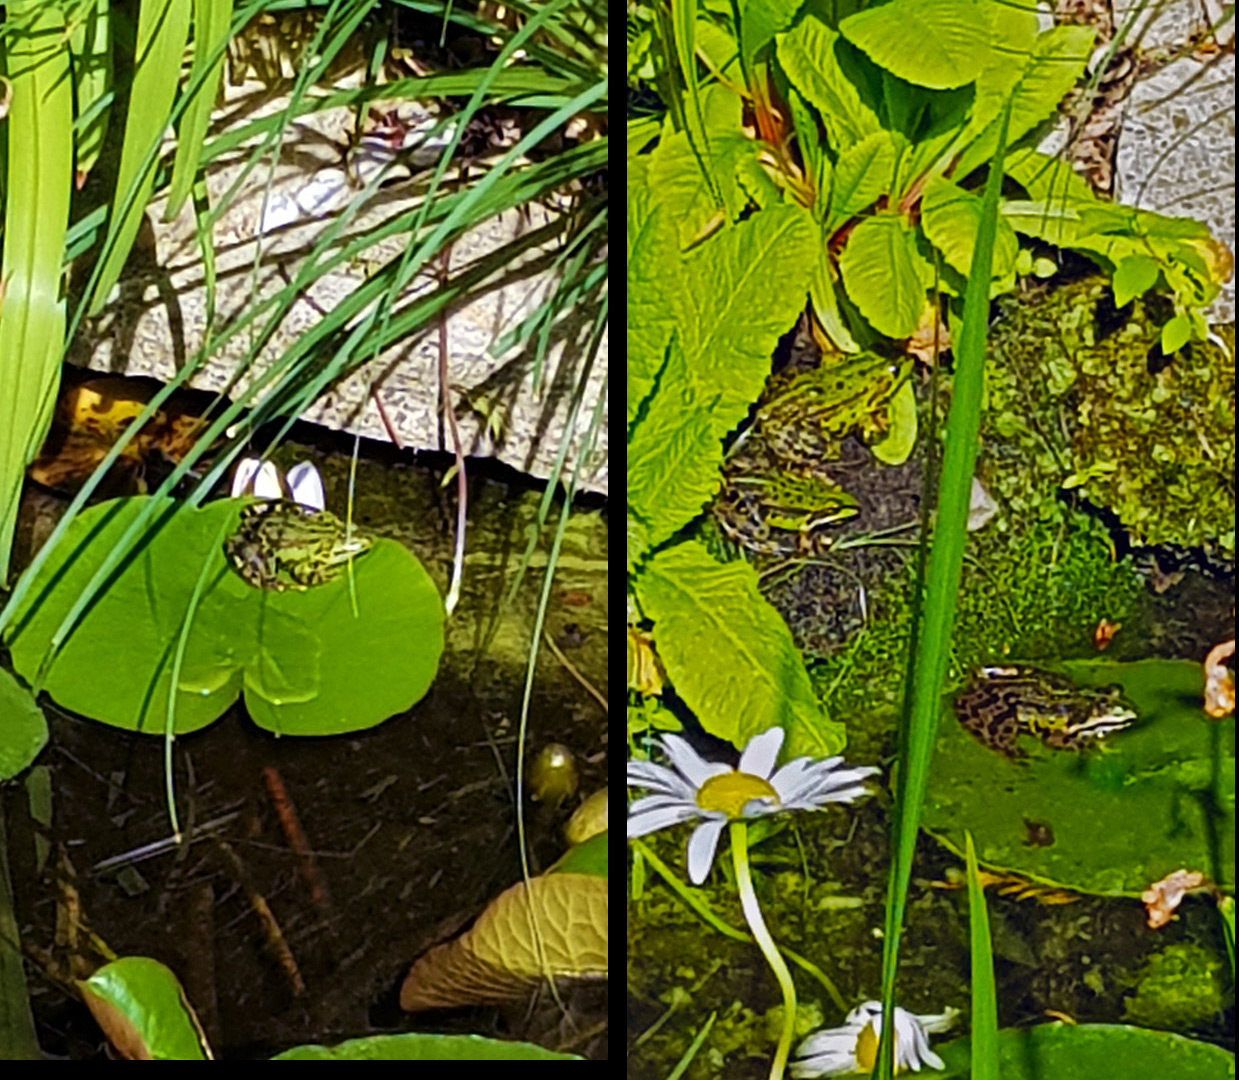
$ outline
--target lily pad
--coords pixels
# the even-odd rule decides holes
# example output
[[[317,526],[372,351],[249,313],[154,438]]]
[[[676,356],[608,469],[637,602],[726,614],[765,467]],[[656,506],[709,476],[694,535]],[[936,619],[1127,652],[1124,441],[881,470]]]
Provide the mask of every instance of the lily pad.
[[[959,726],[948,703],[944,704],[923,822],[927,830],[954,850],[963,851],[965,829],[972,830],[981,862],[1046,884],[1104,895],[1137,896],[1151,883],[1182,867],[1200,869],[1219,884],[1234,881],[1234,720],[1210,721],[1202,710],[1200,667],[1179,661],[1147,661],[1131,664],[1077,663],[1063,666],[1080,685],[1119,684],[1138,712],[1133,727],[1108,737],[1102,745],[1081,753],[1053,750],[1026,740],[1032,755],[1027,762],[1010,761],[981,745]]]
[[[61,706],[123,729],[162,734],[166,727],[174,658],[184,622],[191,620],[175,694],[174,733],[189,733],[212,723],[242,695],[255,723],[278,734],[327,735],[364,729],[410,707],[425,694],[435,676],[443,644],[444,607],[433,582],[418,560],[399,543],[381,538],[334,581],[303,591],[266,591],[249,585],[225,563],[221,543],[236,526],[243,500],[225,499],[193,509],[168,500],[139,497],[103,503],[80,514],[40,573],[7,634],[15,669],[32,684],[63,618],[104,559],[139,514],[152,510],[150,531],[113,574],[52,661],[41,684]],[[191,599],[201,584],[201,594],[191,612]]]
[[[1094,1080],[1104,1077],[1121,1077],[1125,1080],[1165,1080],[1172,1077],[1200,1080],[1227,1080],[1234,1077],[1234,1054],[1216,1046],[1170,1033],[1120,1025],[1074,1025],[1051,1023],[1021,1030],[1009,1029],[998,1032],[999,1077],[1003,1080]],[[945,1080],[971,1076],[969,1039],[960,1039],[935,1047],[947,1069],[932,1076]]]

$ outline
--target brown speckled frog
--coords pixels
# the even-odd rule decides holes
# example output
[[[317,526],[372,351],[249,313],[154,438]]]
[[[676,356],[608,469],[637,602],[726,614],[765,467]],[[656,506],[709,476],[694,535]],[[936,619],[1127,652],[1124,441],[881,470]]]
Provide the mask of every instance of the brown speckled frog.
[[[961,725],[984,745],[1015,761],[1029,756],[1017,746],[1020,734],[1035,736],[1052,749],[1080,750],[1131,724],[1136,717],[1115,687],[1081,688],[1065,677],[1022,665],[980,667],[969,687],[955,696],[954,708]]]

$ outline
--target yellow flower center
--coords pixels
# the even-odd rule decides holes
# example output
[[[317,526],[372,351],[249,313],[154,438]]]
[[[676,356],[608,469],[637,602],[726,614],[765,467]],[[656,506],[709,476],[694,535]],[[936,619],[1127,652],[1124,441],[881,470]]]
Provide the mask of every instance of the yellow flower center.
[[[872,1022],[868,1022],[859,1034],[854,1052],[858,1069],[869,1074],[875,1066],[879,1047],[879,1037]],[[898,1065],[895,1066],[895,1074],[900,1072]]]
[[[738,818],[745,807],[751,800],[766,797],[778,804],[779,798],[776,791],[768,781],[752,774],[735,771],[712,777],[704,782],[698,790],[696,799],[698,806],[705,810],[724,812],[730,818]]]

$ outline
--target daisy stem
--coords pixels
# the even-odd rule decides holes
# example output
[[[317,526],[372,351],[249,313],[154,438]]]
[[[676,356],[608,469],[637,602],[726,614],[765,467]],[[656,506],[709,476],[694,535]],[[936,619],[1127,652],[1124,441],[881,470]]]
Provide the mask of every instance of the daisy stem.
[[[752,933],[773,971],[783,994],[784,1006],[782,1031],[770,1072],[770,1080],[781,1080],[787,1063],[794,1034],[796,1006],[795,988],[788,969],[763,919],[750,876],[747,840],[747,823],[742,820],[733,820],[729,825],[733,863],[743,911]]]

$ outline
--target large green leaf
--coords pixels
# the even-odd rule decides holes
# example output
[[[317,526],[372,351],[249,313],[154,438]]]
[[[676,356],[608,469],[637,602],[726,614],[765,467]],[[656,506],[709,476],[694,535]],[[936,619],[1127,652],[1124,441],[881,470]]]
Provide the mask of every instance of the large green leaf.
[[[143,957],[123,957],[104,966],[88,979],[77,983],[83,999],[111,1042],[125,1058],[143,1060],[204,1060],[210,1056],[200,1027],[174,974],[157,960]]]
[[[711,401],[710,417],[714,432],[721,439],[742,421],[769,374],[769,360],[779,339],[795,322],[805,304],[811,272],[820,240],[810,214],[799,206],[777,206],[724,229],[687,255],[675,279],[681,287],[663,294],[671,308],[687,365],[704,398]]]
[[[980,221],[982,205],[980,198],[943,177],[932,177],[926,184],[921,206],[923,228],[927,237],[943,255],[948,264],[962,275],[969,276]],[[995,280],[1004,279],[1013,273],[1018,252],[1018,241],[1010,224],[1001,217],[997,221],[991,274]]]
[[[36,758],[48,740],[47,723],[42,711],[29,691],[18,683],[10,672],[0,669],[0,781],[10,780],[22,773]]]
[[[652,547],[662,543],[700,513],[719,487],[722,444],[711,424],[707,400],[701,388],[690,378],[677,338],[671,342],[668,364],[643,420],[636,426],[628,446],[627,498],[629,511],[646,525],[645,543]]]
[[[778,37],[778,59],[793,85],[817,109],[824,124],[831,147],[838,154],[870,135],[882,129],[871,103],[862,99],[856,85],[841,66],[837,46],[840,35],[809,13],[791,31]]]
[[[881,195],[889,195],[892,185],[896,156],[895,149],[890,133],[881,131],[869,135],[842,152],[835,167],[828,225],[836,224],[874,204]]]
[[[932,271],[917,249],[915,232],[900,215],[890,213],[880,213],[863,220],[853,232],[840,260],[840,271],[849,298],[873,328],[890,339],[907,338],[917,329],[926,303],[926,291],[932,280]]]
[[[331,1047],[312,1045],[297,1047],[275,1056],[272,1060],[582,1060],[578,1055],[554,1052],[530,1043],[500,1040],[473,1035],[449,1035],[410,1033],[399,1035],[383,1035],[349,1040]]]
[[[60,289],[72,178],[72,86],[62,7],[53,4],[23,0],[7,5],[4,74],[8,80],[10,100],[6,124],[7,166],[2,186],[5,193],[3,287],[0,291],[0,588],[7,580],[10,551],[24,470],[36,454],[50,425],[64,344],[65,311]]]
[[[354,616],[348,575],[307,591],[270,592],[251,587],[226,565],[220,541],[235,525],[241,502],[222,499],[191,510],[163,499],[157,529],[123,563],[104,594],[90,607],[45,675],[45,688],[61,705],[114,726],[156,734],[164,733],[176,643],[205,566],[204,588],[193,618],[177,685],[175,732],[190,732],[213,722],[244,692],[248,711],[258,725],[281,734],[334,734],[371,727],[423,697],[435,675],[443,641],[443,607],[436,588],[419,562],[399,543],[381,539],[351,567],[358,614]],[[9,640],[15,669],[34,682],[54,630],[119,536],[150,500],[145,497],[103,503],[79,515],[38,577],[10,627]]]
[[[1022,137],[1051,115],[1082,73],[1091,51],[1094,34],[1093,28],[1081,26],[1056,26],[1039,35],[1030,56],[1022,64],[1019,55],[1002,54],[983,72],[978,82],[976,106],[965,139],[969,143],[955,166],[954,175],[961,179],[993,157],[997,144],[1002,112],[1009,98],[1011,104],[1009,144]]]
[[[717,563],[700,544],[686,543],[657,554],[647,564],[636,584],[642,610],[655,621],[654,631],[662,661],[676,689],[706,730],[742,748],[754,736],[776,725],[788,731],[788,753],[826,757],[838,753],[846,742],[842,726],[827,719],[818,705],[801,658],[781,617],[760,594],[755,570],[745,562]]]
[[[1231,1080],[1234,1075],[1234,1055],[1225,1049],[1176,1034],[1120,1025],[1079,1025],[1054,1022],[1020,1030],[1010,1029],[999,1032],[998,1045],[1001,1080],[1170,1080]],[[947,1070],[930,1074],[939,1080],[964,1080],[977,1075],[971,1071],[969,1041],[961,1039],[935,1046]]]
[[[876,64],[909,83],[934,89],[947,89],[962,86],[974,81],[990,58],[989,20],[976,0],[891,0],[891,2],[852,14],[840,22],[839,29],[843,36],[868,55]]]
[[[1034,748],[1029,762],[1010,762],[968,735],[948,711],[940,725],[924,822],[925,828],[961,852],[965,828],[974,834],[980,859],[988,865],[1022,874],[1039,882],[1107,895],[1138,896],[1150,883],[1183,866],[1200,869],[1222,884],[1233,881],[1234,839],[1234,719],[1213,722],[1202,714],[1200,666],[1182,661],[1147,661],[1131,664],[1076,663],[1064,666],[1081,685],[1120,684],[1138,712],[1138,723],[1085,754]],[[1054,842],[1041,846],[1028,843],[1029,821],[1049,831]],[[1223,862],[1214,864],[1215,850]]]

